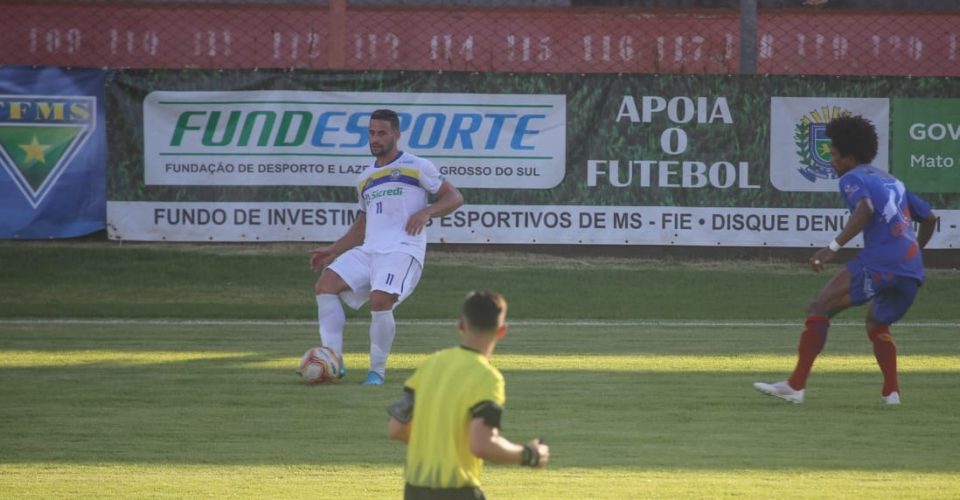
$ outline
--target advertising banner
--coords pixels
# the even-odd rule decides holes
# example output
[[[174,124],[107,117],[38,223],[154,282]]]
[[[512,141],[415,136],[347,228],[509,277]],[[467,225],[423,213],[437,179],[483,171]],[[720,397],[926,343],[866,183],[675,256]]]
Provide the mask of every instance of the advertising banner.
[[[949,193],[960,193],[960,99],[934,99],[904,98],[894,100],[894,106],[893,155],[895,167],[894,174],[912,188],[926,192]]]
[[[13,239],[63,238],[84,235],[104,228],[106,200],[106,144],[103,124],[103,73],[99,70],[63,70],[55,68],[32,68],[0,67],[0,238]]]
[[[875,164],[890,170],[890,131],[901,127],[896,109],[897,95],[913,95],[918,79],[869,79],[622,75],[545,75],[397,73],[318,74],[181,71],[142,72],[127,69],[112,75],[106,103],[118,125],[110,129],[111,152],[123,160],[111,163],[108,232],[113,239],[190,241],[330,241],[340,237],[358,215],[357,196],[353,180],[362,166],[372,162],[365,133],[370,112],[379,108],[395,108],[401,115],[400,147],[432,161],[465,196],[465,205],[455,213],[430,221],[428,241],[455,243],[820,247],[835,237],[849,217],[837,190],[822,127],[830,117],[846,113],[863,114],[876,123],[882,151]],[[918,190],[943,217],[930,247],[960,247],[960,193]],[[956,90],[950,79],[923,79],[925,90],[945,94]],[[340,92],[347,80],[352,90]]]
[[[850,215],[844,209],[778,209],[711,207],[629,207],[550,205],[470,205],[444,217],[432,219],[427,226],[431,241],[479,244],[527,244],[550,243],[618,245],[754,246],[801,247],[810,245],[810,234],[840,231]],[[333,241],[340,237],[360,214],[354,203],[188,203],[166,202],[111,202],[112,238],[135,240],[208,241],[212,238],[219,241]],[[863,242],[859,236],[850,246]]]
[[[776,188],[782,191],[806,191],[837,192],[838,177],[830,162],[830,140],[826,135],[826,125],[831,119],[844,115],[860,115],[871,121],[877,129],[878,141],[878,154],[871,164],[885,171],[889,171],[887,152],[889,148],[889,99],[875,98],[858,98],[772,97],[771,102],[771,115],[770,119],[771,135],[770,147],[771,181]]]
[[[151,92],[144,101],[144,121],[152,126],[145,129],[145,180],[147,185],[293,185],[354,186],[357,175],[370,161],[366,128],[373,108],[386,106],[400,114],[401,149],[419,155],[430,154],[443,175],[456,175],[459,187],[549,189],[561,183],[565,172],[565,95],[541,95],[275,91],[241,91],[237,92]]]

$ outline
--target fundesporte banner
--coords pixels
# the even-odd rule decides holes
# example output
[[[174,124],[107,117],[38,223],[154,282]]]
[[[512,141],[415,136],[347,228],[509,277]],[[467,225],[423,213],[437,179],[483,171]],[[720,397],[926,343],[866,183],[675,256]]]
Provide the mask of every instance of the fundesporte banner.
[[[401,114],[401,148],[432,160],[465,195],[466,205],[452,215],[432,220],[428,234],[430,242],[815,247],[833,238],[847,220],[824,144],[823,127],[830,118],[847,113],[864,114],[877,124],[882,146],[876,164],[901,176],[923,166],[890,160],[891,131],[912,128],[901,121],[918,121],[916,113],[898,107],[899,99],[957,92],[952,80],[881,78],[808,78],[623,75],[542,75],[399,73],[270,73],[125,70],[111,75],[106,106],[117,126],[110,129],[111,163],[107,229],[112,239],[191,241],[330,241],[340,236],[358,215],[352,177],[370,160],[365,130],[370,111],[388,106]],[[960,195],[953,189],[922,191],[943,217],[931,248],[954,248],[959,245]],[[925,148],[925,155],[956,156],[947,140]],[[936,138],[947,138],[950,124],[931,128]],[[939,177],[955,175],[950,167],[940,167]]]
[[[148,94],[143,104],[145,128],[145,181],[147,185],[354,186],[356,177],[370,161],[366,128],[374,104],[396,110],[401,118],[402,150],[433,158],[443,174],[461,177],[460,187],[540,189],[553,188],[563,180],[565,163],[565,96],[493,94],[279,91],[184,92],[155,91]]]

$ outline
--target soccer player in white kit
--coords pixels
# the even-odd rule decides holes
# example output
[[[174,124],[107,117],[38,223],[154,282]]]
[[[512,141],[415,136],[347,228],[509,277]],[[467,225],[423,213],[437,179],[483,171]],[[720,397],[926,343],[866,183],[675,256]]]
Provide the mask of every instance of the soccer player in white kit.
[[[321,344],[332,348],[341,358],[341,378],[344,374],[342,358],[345,315],[341,300],[356,310],[369,300],[371,309],[370,344],[370,369],[364,385],[383,385],[387,360],[396,332],[393,309],[412,293],[420,278],[426,250],[426,235],[424,229],[430,218],[452,213],[463,204],[462,194],[448,181],[443,179],[435,165],[429,161],[399,150],[400,127],[398,114],[385,108],[372,112],[369,124],[369,148],[376,160],[359,175],[357,182],[360,214],[345,234],[332,244],[311,249],[311,270],[324,268],[315,286]],[[435,195],[435,202],[429,203],[430,195]]]

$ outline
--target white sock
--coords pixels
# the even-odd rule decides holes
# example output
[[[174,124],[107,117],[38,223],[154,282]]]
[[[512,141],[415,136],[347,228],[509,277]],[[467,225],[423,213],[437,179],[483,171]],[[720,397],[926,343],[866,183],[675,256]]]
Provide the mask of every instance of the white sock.
[[[396,327],[392,309],[384,311],[371,311],[370,340],[370,371],[374,371],[383,377],[385,377],[386,362],[391,350],[396,331]]]
[[[342,359],[343,353],[343,332],[345,324],[345,313],[338,295],[330,294],[318,294],[316,298],[318,309],[318,318],[319,332],[322,344],[333,349]]]

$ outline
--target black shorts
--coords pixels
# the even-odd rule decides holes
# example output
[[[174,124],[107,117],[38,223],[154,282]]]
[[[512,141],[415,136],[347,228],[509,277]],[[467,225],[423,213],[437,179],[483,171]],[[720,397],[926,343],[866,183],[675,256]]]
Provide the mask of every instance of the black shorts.
[[[404,500],[486,500],[483,492],[478,487],[446,488],[434,488],[415,486],[406,483],[404,494]]]

